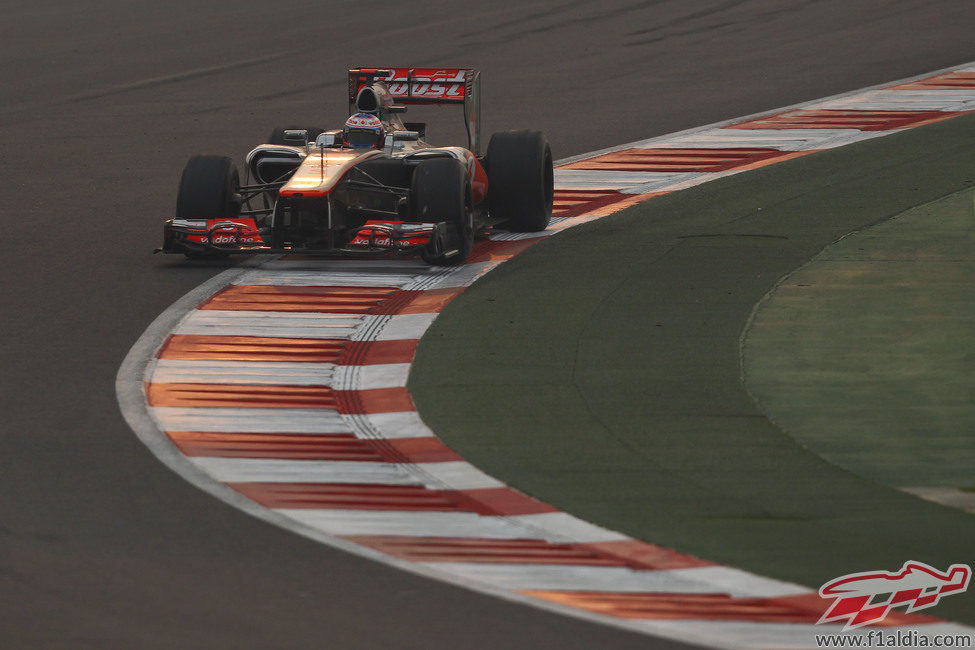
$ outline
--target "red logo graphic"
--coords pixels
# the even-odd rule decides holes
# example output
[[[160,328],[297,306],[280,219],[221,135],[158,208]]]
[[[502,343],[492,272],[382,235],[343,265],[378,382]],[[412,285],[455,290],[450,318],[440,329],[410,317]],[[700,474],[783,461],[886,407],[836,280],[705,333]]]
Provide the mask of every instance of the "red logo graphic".
[[[915,561],[907,561],[899,572],[875,571],[850,574],[835,579],[823,585],[818,592],[821,598],[837,598],[816,624],[847,620],[844,630],[856,628],[883,620],[892,608],[906,606],[906,612],[913,612],[936,605],[941,597],[966,592],[971,576],[971,566],[963,564],[953,564],[945,572],[941,572],[926,564]]]
[[[431,99],[438,99],[463,101],[465,94],[465,84],[467,69],[448,69],[418,68],[412,69],[413,75],[413,82],[412,89],[409,88],[408,80],[411,69],[405,68],[391,69],[391,74],[386,79],[390,93],[395,97],[400,98],[410,95],[414,98]]]

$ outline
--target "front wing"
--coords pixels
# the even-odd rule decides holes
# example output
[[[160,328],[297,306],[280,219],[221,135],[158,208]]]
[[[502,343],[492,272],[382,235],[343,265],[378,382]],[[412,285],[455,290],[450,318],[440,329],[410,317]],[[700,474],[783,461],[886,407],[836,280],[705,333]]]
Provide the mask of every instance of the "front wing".
[[[317,246],[307,246],[297,242],[274,248],[270,243],[270,235],[258,228],[253,218],[243,218],[196,220],[188,219],[169,219],[164,224],[163,246],[155,252],[210,256],[232,254],[267,254],[304,253],[325,255],[390,254],[416,254],[426,247],[440,224],[416,224],[410,223],[369,221],[358,230],[344,246],[333,248]]]

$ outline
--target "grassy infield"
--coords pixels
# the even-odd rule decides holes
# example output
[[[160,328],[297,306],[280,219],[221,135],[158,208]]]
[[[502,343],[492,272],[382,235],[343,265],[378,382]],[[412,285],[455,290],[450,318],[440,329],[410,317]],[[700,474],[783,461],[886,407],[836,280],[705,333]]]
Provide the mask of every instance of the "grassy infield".
[[[910,558],[942,568],[957,562],[975,564],[975,516],[921,500],[887,485],[972,485],[973,414],[972,215],[969,191],[975,184],[975,117],[971,115],[764,168],[659,198],[544,241],[488,275],[448,306],[421,343],[409,387],[423,417],[447,443],[480,468],[533,496],[608,528],[705,558],[813,587],[847,572],[898,568]],[[742,382],[741,341],[755,306],[783,279],[843,236],[928,204],[918,212],[849,239],[824,254],[846,259],[848,273],[857,255],[871,259],[869,299],[848,291],[835,301],[836,273],[815,274],[816,264],[787,280],[759,310],[745,346],[748,385],[768,411],[759,407]],[[975,592],[944,600],[932,614],[975,624]],[[967,237],[969,245],[941,251],[943,237]],[[919,411],[906,402],[912,394],[935,396]],[[906,285],[915,302],[903,312],[900,288]],[[916,271],[917,250],[926,251],[923,274]],[[937,225],[946,219],[953,223],[950,234]],[[954,282],[934,282],[950,270]],[[906,325],[894,316],[903,313],[914,319]]]

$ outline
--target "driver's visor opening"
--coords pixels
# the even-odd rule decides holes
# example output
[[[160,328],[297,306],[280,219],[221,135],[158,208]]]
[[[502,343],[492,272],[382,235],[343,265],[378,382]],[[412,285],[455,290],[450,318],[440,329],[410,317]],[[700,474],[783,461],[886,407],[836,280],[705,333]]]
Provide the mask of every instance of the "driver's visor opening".
[[[379,132],[367,129],[351,129],[345,133],[346,144],[352,147],[376,147],[379,143]]]

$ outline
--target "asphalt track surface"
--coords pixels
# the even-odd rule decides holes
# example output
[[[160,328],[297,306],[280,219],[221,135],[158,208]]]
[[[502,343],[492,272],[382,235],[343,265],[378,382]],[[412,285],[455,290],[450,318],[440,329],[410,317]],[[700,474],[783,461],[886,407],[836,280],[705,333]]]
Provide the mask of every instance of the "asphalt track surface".
[[[515,605],[409,575],[321,546],[258,522],[185,484],[150,455],[124,423],[115,402],[114,377],[125,354],[149,323],[171,303],[224,267],[150,256],[171,209],[180,169],[190,153],[209,152],[240,156],[280,123],[336,124],[345,116],[344,69],[358,64],[469,65],[483,70],[483,133],[509,128],[542,127],[558,158],[972,61],[970,0],[782,3],[770,0],[749,2],[569,3],[321,3],[193,2],[5,3],[0,28],[0,126],[4,254],[0,460],[0,648],[260,648],[279,647],[578,648],[681,647]]]

